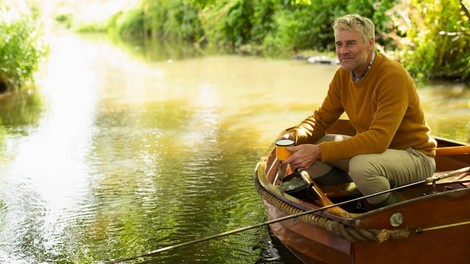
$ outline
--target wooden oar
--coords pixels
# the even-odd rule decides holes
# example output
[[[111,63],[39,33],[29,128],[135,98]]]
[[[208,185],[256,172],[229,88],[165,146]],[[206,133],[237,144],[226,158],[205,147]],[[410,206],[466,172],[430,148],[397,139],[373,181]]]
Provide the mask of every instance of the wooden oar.
[[[324,206],[329,206],[333,205],[332,201],[329,199],[321,189],[314,181],[307,171],[303,170],[300,173],[300,174],[305,182],[309,184],[309,187],[311,187],[316,196],[320,199],[318,199],[320,206],[326,207]],[[349,214],[348,213],[339,207],[333,207],[326,210],[326,211],[338,216],[346,216]]]
[[[319,199],[321,204],[321,206],[331,205],[332,203],[329,199],[316,185],[311,177],[308,173],[307,171],[303,170],[299,172],[305,182],[309,184],[315,194]]]
[[[436,155],[445,155],[449,156],[454,155],[465,155],[470,154],[470,145],[466,146],[459,146],[445,147],[437,148],[436,151]]]

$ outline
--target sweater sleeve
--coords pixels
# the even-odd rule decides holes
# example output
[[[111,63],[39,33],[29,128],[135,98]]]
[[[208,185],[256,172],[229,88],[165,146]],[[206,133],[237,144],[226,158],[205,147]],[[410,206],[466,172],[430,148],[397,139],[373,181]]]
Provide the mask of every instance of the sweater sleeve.
[[[305,119],[290,132],[295,136],[296,144],[301,144],[314,143],[324,135],[326,130],[336,122],[344,111],[341,101],[340,92],[337,86],[330,84],[327,94],[321,106],[310,116]],[[333,79],[340,79],[339,75],[341,75],[340,70],[337,70]]]

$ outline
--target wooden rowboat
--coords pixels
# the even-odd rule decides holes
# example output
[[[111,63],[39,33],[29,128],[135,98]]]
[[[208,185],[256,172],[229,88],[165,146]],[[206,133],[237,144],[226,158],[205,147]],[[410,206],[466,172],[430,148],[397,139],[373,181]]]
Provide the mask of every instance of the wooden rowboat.
[[[373,210],[357,212],[354,206],[365,198],[354,187],[354,183],[320,186],[314,183],[310,186],[316,195],[299,198],[280,190],[279,174],[281,170],[284,176],[293,173],[288,166],[279,166],[280,162],[276,159],[274,143],[256,166],[255,175],[256,189],[262,198],[271,222],[270,227],[272,233],[303,262],[310,263],[466,263],[470,258],[470,146],[465,144],[436,137],[438,144],[436,160],[437,171],[434,176],[424,181],[393,189],[401,198],[399,203]],[[354,130],[346,120],[341,120],[327,132],[354,135]],[[287,219],[282,221],[271,221],[282,217]]]

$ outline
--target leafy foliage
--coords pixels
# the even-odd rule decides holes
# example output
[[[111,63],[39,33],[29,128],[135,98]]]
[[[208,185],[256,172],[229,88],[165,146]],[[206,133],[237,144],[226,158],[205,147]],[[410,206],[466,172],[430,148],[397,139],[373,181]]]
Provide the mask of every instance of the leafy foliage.
[[[333,20],[336,16],[359,10],[365,15],[374,15],[376,10],[381,11],[397,0],[383,1],[379,4],[373,4],[372,0],[353,1],[333,0],[293,0],[289,1],[273,0],[198,0],[191,1],[143,0],[140,13],[143,17],[143,24],[133,29],[131,24],[119,23],[122,32],[142,32],[146,32],[151,38],[189,40],[199,43],[203,42],[212,46],[222,47],[237,50],[246,46],[253,47],[252,51],[259,51],[275,54],[286,50],[293,52],[305,49],[327,50],[332,49],[333,38],[330,27]],[[131,16],[128,20],[138,21],[139,25],[141,20]],[[376,16],[380,19],[389,19],[384,16]],[[114,17],[112,24],[116,25]]]
[[[202,35],[202,30],[198,14],[198,7],[185,0],[143,0],[141,5],[127,12],[120,12],[111,18],[110,27],[113,31],[117,31],[120,35],[128,37],[149,37],[164,40],[178,40],[194,42],[198,42]]]
[[[282,7],[275,15],[273,30],[267,37],[264,42],[268,48],[268,53],[276,52],[280,48],[295,52],[301,50],[312,49],[320,51],[331,49],[334,41],[331,29],[331,24],[335,16],[334,14],[340,12],[346,8],[346,2],[338,0],[322,1],[317,0],[307,4],[296,4]]]
[[[331,24],[336,17],[350,13],[356,13],[372,18],[376,26],[376,43],[389,53],[393,53],[415,77],[422,80],[433,79],[456,79],[462,81],[470,81],[470,16],[468,0],[382,0],[255,0],[141,0],[133,7],[116,13],[108,22],[107,30],[118,34],[126,38],[159,41],[178,41],[220,48],[235,52],[273,56],[285,56],[313,50],[322,52],[334,50]],[[0,55],[3,59],[0,71],[0,81],[12,87],[19,87],[31,74],[44,51],[38,40],[38,29],[30,16],[22,16],[14,23],[7,23],[3,14],[0,23],[2,30],[0,38]],[[11,12],[8,8],[2,7],[0,13]]]
[[[462,1],[448,0],[437,1],[431,0],[411,0],[402,3],[394,7],[395,12],[394,23],[402,37],[399,42],[402,49],[398,56],[413,75],[419,79],[453,79],[470,80],[470,15],[467,8]]]
[[[25,81],[32,80],[34,72],[43,56],[47,51],[47,47],[42,40],[37,21],[29,14],[24,14],[4,3],[0,9],[0,56],[1,60],[0,69],[0,92],[17,89],[21,88]]]

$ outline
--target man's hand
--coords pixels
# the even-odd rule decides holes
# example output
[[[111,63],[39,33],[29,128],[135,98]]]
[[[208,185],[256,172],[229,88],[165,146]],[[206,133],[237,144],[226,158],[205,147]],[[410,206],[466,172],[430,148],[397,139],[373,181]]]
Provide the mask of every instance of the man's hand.
[[[294,169],[306,169],[313,165],[317,160],[321,158],[321,155],[319,146],[314,144],[304,144],[300,145],[286,148],[294,153],[286,160],[283,163],[291,165]]]

